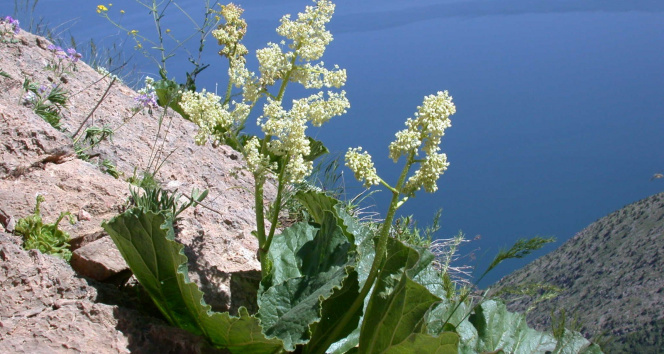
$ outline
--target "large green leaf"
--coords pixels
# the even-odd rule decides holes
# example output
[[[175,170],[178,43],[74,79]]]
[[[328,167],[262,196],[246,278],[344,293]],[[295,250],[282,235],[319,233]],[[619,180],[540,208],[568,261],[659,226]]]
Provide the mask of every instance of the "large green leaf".
[[[279,340],[267,338],[263,335],[259,320],[249,314],[245,308],[239,308],[239,317],[233,317],[226,313],[213,313],[203,299],[203,294],[194,283],[190,282],[188,277],[187,260],[183,253],[183,246],[175,241],[173,228],[162,213],[146,212],[139,208],[133,208],[102,225],[111,237],[138,280],[170,323],[193,333],[205,336],[215,347],[226,348],[235,353],[275,352],[281,350],[282,346]]]
[[[422,269],[421,255],[418,251],[401,243],[397,240],[389,238],[388,243],[387,254],[365,313],[360,336],[359,347],[360,353],[402,352],[407,347],[409,342],[426,343],[427,347],[439,345],[456,351],[456,340],[451,348],[446,346],[447,333],[441,343],[441,339],[427,334],[423,319],[434,303],[441,301],[438,297],[432,294],[422,285],[410,279],[408,273],[415,273],[418,269]]]
[[[352,270],[354,259],[351,246],[341,228],[335,215],[329,211],[324,211],[321,225],[299,223],[295,228],[289,228],[275,238],[268,254],[272,259],[274,266],[297,267],[297,270],[282,271],[278,277],[274,270],[269,275],[271,281],[264,283],[258,298],[259,314],[267,336],[281,338],[287,350],[294,350],[296,345],[307,343],[311,337],[310,326],[321,320],[321,307],[324,300],[330,298],[337,289],[342,289],[344,281]],[[294,275],[300,276],[287,278]],[[315,237],[311,237],[315,232]]]
[[[462,353],[474,353],[478,336],[477,331],[470,322],[466,319],[466,315],[469,311],[466,303],[461,303],[457,308],[455,302],[447,300],[443,297],[443,301],[434,307],[427,315],[425,319],[427,327],[428,333],[435,335],[441,333],[445,329],[453,328],[455,332],[459,335],[460,339],[459,351]],[[449,323],[444,322],[449,318]]]
[[[356,217],[349,214],[341,204],[335,204],[334,209],[336,214],[341,221],[341,226],[344,232],[350,241],[354,243],[355,249],[357,253],[357,260],[356,267],[359,276],[358,278],[360,287],[362,287],[366,281],[375,256],[374,232],[368,227],[359,222]]]
[[[366,281],[375,256],[374,237],[373,231],[368,227],[362,224],[354,217],[347,213],[341,204],[337,204],[333,207],[342,222],[342,228],[349,238],[353,240],[357,254],[356,257],[355,269],[358,274],[358,285],[360,289],[364,285]],[[336,353],[344,353],[354,348],[359,344],[360,332],[360,326],[356,326],[354,330],[344,338],[341,339],[330,347],[329,352]],[[371,293],[364,300],[362,308],[358,315],[362,314],[368,305]],[[359,316],[358,323],[362,323],[363,317]]]
[[[552,352],[555,354],[598,354],[602,353],[601,348],[597,345],[588,341],[581,333],[565,329],[561,338],[558,342],[556,349]]]
[[[321,224],[325,216],[325,211],[336,211],[334,207],[340,202],[338,200],[323,193],[314,191],[307,191],[305,192],[301,191],[296,193],[296,197],[301,204],[305,207],[315,222]]]
[[[469,321],[477,329],[478,335],[478,340],[475,349],[478,352],[493,352],[498,350],[502,350],[507,353],[540,353],[556,349],[556,340],[552,335],[537,331],[528,327],[524,315],[507,311],[504,303],[494,300],[487,300],[477,307],[474,314],[470,316]]]
[[[290,279],[300,277],[304,274],[301,271],[303,259],[297,254],[305,244],[312,241],[319,229],[305,222],[301,222],[293,225],[274,237],[269,251],[269,255],[272,265],[270,273],[261,283],[261,287],[266,289],[275,284],[283,283]]]
[[[452,332],[444,332],[439,337],[435,337],[420,333],[414,333],[401,343],[391,347],[386,350],[385,353],[394,354],[415,354],[419,353],[423,354],[427,354],[431,353],[436,354],[456,354],[459,340],[459,336]]]
[[[320,353],[325,352],[328,348],[323,344],[329,341],[335,342],[345,338],[357,328],[361,318],[362,308],[358,309],[351,320],[347,323],[339,334],[333,338],[330,337],[347,311],[345,309],[350,308],[359,295],[360,290],[357,277],[357,273],[354,269],[345,280],[341,288],[334,291],[333,295],[322,303],[321,316],[321,321],[310,326],[312,335],[311,339],[305,348],[303,353]]]

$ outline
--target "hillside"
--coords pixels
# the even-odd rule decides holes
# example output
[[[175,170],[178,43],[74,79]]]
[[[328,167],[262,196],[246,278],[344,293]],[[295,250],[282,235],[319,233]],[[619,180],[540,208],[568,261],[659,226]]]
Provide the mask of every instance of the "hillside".
[[[603,337],[608,341],[602,348],[608,353],[630,352],[635,353],[664,353],[664,193],[660,193],[629,205],[594,222],[556,250],[540,258],[498,282],[499,288],[536,282],[554,285],[564,289],[558,297],[539,303],[528,315],[529,323],[539,329],[551,328],[551,311],[557,313],[561,308],[567,312],[568,321],[578,319],[581,331],[588,337]],[[535,298],[510,295],[510,309],[524,311],[532,305]]]

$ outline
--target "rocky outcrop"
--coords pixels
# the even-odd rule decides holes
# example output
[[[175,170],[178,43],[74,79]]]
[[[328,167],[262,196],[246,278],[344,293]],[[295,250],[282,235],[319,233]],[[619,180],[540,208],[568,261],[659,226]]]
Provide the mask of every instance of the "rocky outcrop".
[[[136,301],[119,292],[109,285],[99,284],[80,276],[63,260],[42,254],[35,250],[25,251],[20,245],[21,239],[5,233],[0,233],[0,353],[50,353],[59,352],[114,353],[132,352],[139,353],[166,353],[201,352],[210,350],[204,340],[185,331],[171,327],[159,319],[147,315],[133,306],[118,303],[122,301]]]
[[[581,332],[588,337],[600,338],[605,352],[660,353],[664,350],[662,327],[664,320],[664,193],[660,193],[629,205],[594,222],[554,251],[536,260],[501,280],[497,290],[510,286],[520,286],[531,283],[547,283],[564,289],[559,296],[536,305],[528,315],[530,324],[539,329],[548,329],[551,325],[551,313],[565,310],[569,321],[578,321]],[[512,311],[524,311],[534,305],[534,298],[517,295],[507,297],[512,301],[509,306]]]
[[[118,251],[101,227],[102,221],[112,218],[125,206],[130,186],[126,180],[144,170],[157,171],[156,178],[163,188],[187,194],[194,188],[210,190],[203,206],[188,209],[177,224],[177,239],[184,244],[189,263],[190,278],[199,284],[215,310],[236,310],[239,305],[253,300],[241,297],[242,289],[257,282],[260,265],[256,258],[257,242],[250,233],[255,227],[251,175],[245,171],[241,155],[226,146],[194,145],[195,126],[177,115],[165,114],[159,108],[150,114],[145,110],[134,115],[136,93],[126,86],[101,75],[82,62],[77,63],[75,70],[59,76],[44,68],[54,59],[46,40],[21,31],[15,43],[0,43],[0,69],[10,77],[0,76],[0,231],[12,231],[16,220],[33,212],[37,193],[46,197],[40,208],[45,222],[53,222],[61,212],[68,211],[79,217],[76,225],[60,224],[71,235],[73,254],[71,266],[53,257],[21,250],[15,237],[4,233],[0,239],[2,306],[0,321],[0,347],[2,352],[22,350],[29,352],[70,350],[85,352],[108,348],[108,352],[125,351],[133,345],[149,347],[154,328],[166,328],[158,320],[146,319],[141,325],[131,321],[142,317],[121,306],[100,303],[91,279],[112,282],[128,277],[127,268]],[[55,129],[22,103],[23,82],[26,78],[38,84],[49,85],[56,83],[66,90],[69,97],[67,108],[62,111],[62,131]],[[72,138],[74,131],[91,126],[113,128],[113,138],[86,152],[90,157],[87,162],[77,158]],[[102,171],[101,163],[105,160],[115,165],[120,175],[117,179]],[[184,334],[172,334],[171,339],[194,347],[201,344]],[[276,193],[274,187],[266,185],[268,199]]]

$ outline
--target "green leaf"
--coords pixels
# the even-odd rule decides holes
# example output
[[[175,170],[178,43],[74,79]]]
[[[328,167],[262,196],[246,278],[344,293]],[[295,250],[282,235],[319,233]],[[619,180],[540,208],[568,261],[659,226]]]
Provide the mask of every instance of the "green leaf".
[[[413,354],[418,353],[427,354],[431,353],[440,354],[456,354],[459,341],[459,336],[452,332],[444,332],[439,337],[435,337],[420,333],[411,334],[406,340],[399,344],[391,347],[386,350],[385,353],[394,354]]]
[[[24,249],[38,249],[41,253],[48,254],[70,261],[72,254],[69,248],[70,246],[69,242],[70,238],[69,234],[59,229],[59,224],[65,217],[69,217],[73,224],[72,215],[68,212],[62,212],[54,223],[50,224],[44,224],[41,216],[40,205],[45,199],[42,195],[37,195],[35,208],[32,214],[18,220],[15,227],[15,232],[23,236],[24,243],[23,245]]]
[[[502,350],[507,353],[535,353],[555,350],[556,344],[556,339],[551,335],[537,331],[528,327],[524,315],[507,311],[504,303],[494,300],[487,300],[477,307],[474,314],[470,316],[469,321],[477,330],[478,340],[475,349],[478,352],[493,352],[498,350]]]
[[[289,228],[275,239],[268,254],[275,265],[269,276],[271,287],[261,289],[258,300],[260,317],[266,336],[279,338],[284,342],[285,350],[294,350],[296,345],[307,343],[311,337],[310,326],[321,320],[321,307],[322,301],[331,297],[336,289],[342,289],[342,283],[348,277],[354,257],[350,251],[351,246],[339,225],[338,220],[332,212],[326,211],[320,225],[312,224],[307,226],[310,230],[302,230],[304,226],[301,222],[296,229]],[[280,272],[281,275],[274,273],[277,265],[298,268]],[[285,278],[285,275],[294,275],[299,273],[301,276],[288,279],[281,283],[276,282]],[[309,240],[313,228],[316,237]],[[290,245],[301,245],[298,249]],[[283,241],[292,238],[296,240]]]
[[[319,229],[305,222],[301,222],[293,225],[274,237],[269,251],[269,255],[272,265],[271,271],[269,275],[261,281],[261,288],[268,289],[274,285],[283,283],[290,279],[304,276],[301,271],[302,265],[302,258],[298,256],[298,253],[303,246],[314,239]]]
[[[358,274],[354,269],[345,280],[341,288],[335,290],[331,297],[325,300],[322,305],[321,316],[321,322],[310,325],[311,339],[304,350],[305,353],[325,352],[326,348],[321,347],[326,340],[332,335],[332,331],[337,327],[338,323],[346,313],[345,309],[350,308],[352,304],[359,295],[360,288],[358,282]],[[337,337],[333,338],[334,343],[335,342],[345,338],[357,328],[362,314],[362,309],[358,309],[352,320],[347,324]]]
[[[476,345],[478,336],[477,331],[468,321],[465,317],[468,312],[468,306],[464,303],[460,304],[450,318],[451,311],[456,307],[456,303],[443,300],[443,302],[434,307],[426,316],[426,322],[428,333],[434,335],[439,334],[446,330],[453,330],[460,336],[460,352],[464,352],[473,353]],[[444,321],[449,318],[447,325]],[[467,347],[471,351],[465,350]]]
[[[296,195],[296,197],[301,204],[305,207],[316,223],[322,224],[325,217],[325,211],[336,211],[334,207],[339,203],[338,200],[323,193],[314,191],[299,191]]]
[[[401,346],[404,341],[417,339],[410,336],[425,331],[423,318],[434,303],[439,302],[439,298],[429,292],[425,287],[409,278],[407,273],[418,268],[421,256],[416,250],[405,245],[397,240],[390,238],[388,242],[387,256],[370,299],[363,321],[360,337],[359,347],[361,353],[368,353],[385,352],[392,347]],[[427,336],[419,339],[429,341],[432,339],[421,339]]]
[[[341,222],[341,226],[349,241],[354,243],[355,248],[357,252],[357,258],[356,269],[359,275],[358,279],[361,288],[365,283],[371,268],[375,254],[374,232],[368,227],[362,224],[354,217],[347,212],[342,205],[338,204],[333,207]]]
[[[317,158],[328,153],[329,153],[329,151],[324,145],[321,141],[316,140],[310,137],[307,137],[308,141],[309,139],[310,153],[306,156],[304,156],[304,160],[307,161],[313,161]]]
[[[203,294],[194,283],[190,282],[188,277],[187,260],[183,253],[183,246],[175,241],[172,223],[168,223],[165,215],[144,210],[140,208],[133,208],[102,225],[111,237],[134,274],[166,318],[171,324],[206,337],[215,347],[226,348],[235,353],[274,352],[283,348],[279,340],[265,338],[258,319],[249,315],[245,308],[239,308],[239,317],[233,317],[227,313],[214,313],[203,299]]]
[[[172,109],[186,119],[189,120],[189,116],[183,110],[179,103],[181,95],[179,92],[180,86],[173,80],[169,80],[165,78],[161,80],[154,82],[155,92],[157,96],[157,103],[162,107],[168,107]]]
[[[565,329],[562,337],[558,342],[556,349],[552,352],[555,354],[574,354],[578,353],[583,354],[597,354],[602,353],[601,348],[597,345],[588,341],[581,333]]]
[[[340,202],[333,207],[342,223],[342,228],[346,234],[349,240],[353,240],[357,255],[356,256],[355,269],[358,274],[358,284],[360,288],[364,285],[366,281],[375,256],[374,238],[374,234],[372,230],[359,222],[344,209]],[[359,344],[360,332],[360,326],[357,326],[352,332],[332,345],[329,350],[331,353],[344,353],[354,349]],[[371,292],[364,300],[361,313],[364,313],[368,305]],[[363,322],[363,316],[358,319],[359,324]]]

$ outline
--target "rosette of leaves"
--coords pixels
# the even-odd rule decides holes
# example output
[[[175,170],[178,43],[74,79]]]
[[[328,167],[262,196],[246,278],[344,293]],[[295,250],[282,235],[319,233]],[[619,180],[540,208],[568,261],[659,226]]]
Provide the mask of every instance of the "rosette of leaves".
[[[68,212],[62,212],[54,223],[50,224],[44,224],[42,218],[40,210],[40,205],[45,199],[42,195],[38,195],[36,199],[36,205],[33,214],[18,220],[15,227],[15,232],[23,236],[25,249],[38,249],[41,253],[49,254],[68,261],[71,259],[72,254],[69,243],[70,238],[69,234],[59,229],[58,225],[65,217],[69,217],[70,223],[74,223],[73,216]]]
[[[311,216],[311,221],[297,223],[283,231],[281,237],[275,239],[269,252],[270,270],[262,280],[258,295],[259,312],[253,316],[244,308],[239,309],[239,317],[212,312],[203,300],[203,294],[188,278],[183,246],[174,240],[173,217],[181,208],[171,205],[172,198],[130,209],[104,225],[139,281],[171,324],[206,337],[213,346],[236,352],[254,352],[296,351],[304,353],[345,352],[374,353],[409,353],[416,349],[434,353],[468,353],[491,352],[530,353],[544,351],[555,353],[600,353],[599,347],[592,345],[576,332],[566,331],[559,337],[533,330],[527,326],[523,315],[508,312],[502,302],[489,300],[472,307],[449,298],[441,277],[433,267],[434,256],[425,248],[410,246],[392,238],[388,240],[387,254],[372,292],[363,301],[365,306],[352,315],[351,321],[342,322],[343,315],[358,297],[365,282],[374,257],[374,236],[372,231],[347,213],[342,203],[322,193],[311,191],[295,195]],[[155,191],[150,198],[161,199]]]

